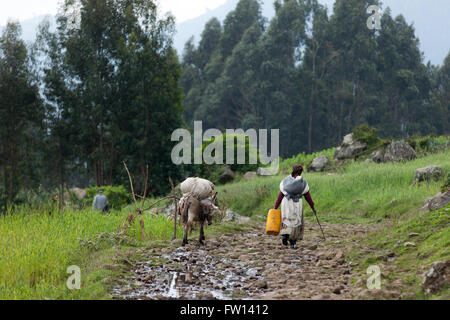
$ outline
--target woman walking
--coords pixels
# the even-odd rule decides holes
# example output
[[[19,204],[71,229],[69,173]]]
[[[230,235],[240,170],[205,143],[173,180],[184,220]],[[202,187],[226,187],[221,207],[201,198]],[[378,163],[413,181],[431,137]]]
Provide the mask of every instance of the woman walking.
[[[304,227],[304,222],[302,200],[303,195],[314,212],[315,209],[313,200],[312,200],[308,184],[302,177],[303,168],[300,164],[293,167],[291,175],[286,177],[280,184],[280,192],[275,204],[275,209],[278,209],[281,203],[282,221],[281,233],[283,245],[288,246],[288,240],[292,249],[296,249],[296,242],[303,239]]]

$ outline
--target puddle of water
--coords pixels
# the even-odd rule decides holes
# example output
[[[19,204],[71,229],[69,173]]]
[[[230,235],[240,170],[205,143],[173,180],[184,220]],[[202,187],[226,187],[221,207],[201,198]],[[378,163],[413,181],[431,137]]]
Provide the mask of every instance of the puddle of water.
[[[176,288],[176,283],[178,278],[178,274],[176,271],[174,274],[173,272],[172,278],[167,296],[170,298],[178,299],[180,296]]]

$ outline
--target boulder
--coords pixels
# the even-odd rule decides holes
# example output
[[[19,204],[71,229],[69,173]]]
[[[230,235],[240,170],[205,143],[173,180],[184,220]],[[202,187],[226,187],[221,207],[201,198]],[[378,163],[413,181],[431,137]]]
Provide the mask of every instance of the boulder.
[[[70,193],[73,193],[78,200],[80,200],[84,199],[87,193],[86,190],[78,188],[73,188],[69,190],[71,192],[65,192],[64,195],[64,200],[65,204],[69,205],[72,199]],[[58,196],[55,196],[54,199],[58,199]]]
[[[371,154],[371,160],[376,163],[380,163],[384,162],[385,151],[383,150],[377,150]]]
[[[416,243],[412,242],[406,242],[402,245],[406,248],[411,247],[416,247]]]
[[[384,154],[384,162],[403,162],[411,160],[417,158],[417,155],[413,148],[407,143],[402,141],[396,141],[398,142],[393,142],[387,146],[386,150]]]
[[[160,210],[159,210],[158,214],[162,214],[161,213],[165,216],[168,217],[174,216],[173,215],[175,211],[175,204],[173,202],[169,202],[171,203],[169,204],[165,207]]]
[[[329,163],[329,161],[327,157],[322,155],[322,156],[317,157],[313,160],[308,169],[311,172],[322,172],[324,169]]]
[[[421,285],[424,290],[427,294],[434,294],[439,292],[446,285],[448,286],[450,283],[450,260],[445,261],[441,261],[433,263],[432,267],[423,275],[423,281]]]
[[[71,192],[75,194],[78,199],[81,200],[85,198],[83,197],[85,197],[87,193],[86,190],[82,189],[75,187],[77,188],[74,188],[70,189]]]
[[[233,180],[234,180],[235,174],[230,168],[229,166],[226,166],[223,170],[221,175],[219,176],[218,181],[223,184],[224,184]]]
[[[260,167],[259,167],[257,171],[257,175],[260,176],[272,176],[271,172],[268,170],[264,168]]]
[[[250,180],[256,178],[257,178],[257,172],[251,171],[247,172],[246,172],[243,177],[243,180]]]
[[[414,180],[412,184],[413,185],[419,184],[424,181],[429,182],[432,180],[437,181],[442,177],[443,173],[442,169],[438,166],[432,165],[426,167],[417,169],[415,172]]]
[[[353,138],[353,134],[349,134],[344,137],[342,144],[337,148],[335,153],[334,156],[335,159],[340,160],[349,159],[354,157],[358,154],[365,150],[367,148],[367,144],[356,140]]]
[[[423,206],[421,210],[422,212],[428,210],[433,211],[438,210],[443,207],[447,205],[450,201],[450,191],[448,191],[444,193],[438,193],[435,197],[429,198],[424,201]]]
[[[248,217],[245,217],[238,214],[229,209],[228,209],[224,218],[222,221],[227,222],[248,223],[252,220]]]

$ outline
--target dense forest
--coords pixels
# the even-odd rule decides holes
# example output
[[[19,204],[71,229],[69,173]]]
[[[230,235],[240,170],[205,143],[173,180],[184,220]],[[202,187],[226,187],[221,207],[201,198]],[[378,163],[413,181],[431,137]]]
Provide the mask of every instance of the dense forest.
[[[181,82],[185,95],[184,103],[186,121],[191,124],[193,120],[202,119],[208,127],[227,128],[279,128],[281,136],[281,154],[285,157],[304,151],[311,152],[337,145],[345,134],[351,131],[357,125],[366,123],[377,128],[383,137],[402,138],[416,134],[445,133],[448,129],[449,90],[448,90],[450,55],[440,69],[424,62],[412,24],[408,25],[402,16],[392,17],[387,7],[381,18],[381,30],[370,30],[367,26],[368,15],[365,9],[380,1],[336,0],[332,16],[315,0],[275,2],[276,16],[269,22],[261,15],[260,4],[255,0],[242,0],[221,24],[216,18],[206,24],[198,46],[193,45],[193,39],[186,44],[183,56],[183,74]]]
[[[159,194],[168,190],[168,176],[178,180],[195,169],[173,165],[170,158],[172,148],[171,135],[176,128],[191,127],[194,120],[202,120],[204,128],[280,129],[280,150],[283,158],[305,151],[311,152],[337,145],[344,135],[361,123],[376,127],[384,138],[404,138],[415,135],[448,133],[450,96],[450,54],[441,67],[425,63],[413,28],[402,16],[392,17],[388,8],[382,14],[380,31],[367,28],[367,7],[379,1],[337,0],[332,14],[315,0],[288,0],[275,2],[276,15],[270,22],[262,16],[258,0],[241,0],[223,23],[214,18],[206,24],[198,46],[190,39],[180,59],[172,44],[175,25],[173,16],[161,16],[153,1],[133,0],[66,0],[58,17],[56,31],[52,32],[48,22],[41,23],[36,42],[29,45],[22,41],[20,23],[9,22],[0,39],[0,201],[3,208],[13,205],[21,190],[59,188],[60,194],[66,186],[112,185],[129,183],[123,167],[124,160],[135,177],[144,177],[147,164],[150,172],[150,194]],[[136,179],[136,189],[142,188],[143,179]]]

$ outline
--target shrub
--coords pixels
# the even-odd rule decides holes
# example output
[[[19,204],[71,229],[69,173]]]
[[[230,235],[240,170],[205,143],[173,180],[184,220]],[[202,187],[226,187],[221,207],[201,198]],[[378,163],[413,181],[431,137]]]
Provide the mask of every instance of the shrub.
[[[6,207],[7,198],[6,191],[3,187],[4,186],[0,185],[0,215],[5,211]]]
[[[232,137],[234,146],[234,160],[232,165],[230,165],[231,170],[238,172],[244,173],[248,171],[256,171],[259,166],[265,166],[260,163],[259,151],[250,144],[250,139],[247,135],[243,135],[236,134],[230,135],[224,134],[222,134],[223,144],[223,154],[224,160],[226,159],[227,141],[227,137]],[[238,150],[242,150],[243,147],[245,151],[245,164],[238,164]],[[257,160],[257,164],[249,164],[250,150],[256,153]],[[202,148],[202,153],[205,149],[205,148],[215,141],[215,138],[212,139],[203,143]],[[244,144],[240,143],[242,138],[245,140]]]
[[[417,136],[413,136],[408,139],[407,143],[411,145],[416,152],[434,152],[448,148],[450,145],[450,138],[446,136],[440,136],[438,137],[431,135],[423,137]]]
[[[116,209],[120,209],[127,204],[131,203],[131,196],[128,192],[124,186],[120,185],[121,186],[114,186],[94,187],[86,189],[87,194],[84,200],[86,205],[91,205],[96,194],[97,195],[99,190],[103,190],[103,194],[107,197],[110,208]]]
[[[354,139],[367,144],[369,148],[374,146],[378,144],[381,140],[378,136],[378,129],[377,129],[366,124],[362,124],[364,125],[357,126],[353,131]]]

